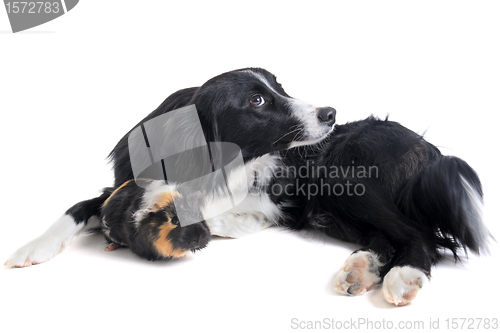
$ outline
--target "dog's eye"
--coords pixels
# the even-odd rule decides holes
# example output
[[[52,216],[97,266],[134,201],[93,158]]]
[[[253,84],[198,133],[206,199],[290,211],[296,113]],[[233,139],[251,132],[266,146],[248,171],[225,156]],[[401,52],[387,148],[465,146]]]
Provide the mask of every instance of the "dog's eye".
[[[171,223],[174,225],[178,225],[180,224],[179,220],[177,216],[176,216],[171,219]]]
[[[250,103],[253,105],[257,106],[261,106],[265,104],[265,100],[263,96],[258,94],[254,94],[250,99]]]

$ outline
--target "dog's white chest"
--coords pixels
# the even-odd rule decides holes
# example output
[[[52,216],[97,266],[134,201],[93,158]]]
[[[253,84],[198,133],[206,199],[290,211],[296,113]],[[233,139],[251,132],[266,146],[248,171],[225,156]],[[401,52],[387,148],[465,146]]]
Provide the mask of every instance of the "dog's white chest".
[[[229,191],[210,196],[205,203],[202,212],[210,229],[212,235],[235,238],[262,230],[276,224],[281,214],[281,210],[271,199],[265,190],[266,185],[271,181],[274,173],[279,163],[279,158],[271,155],[265,155],[247,162],[243,168],[234,170],[229,174],[227,183]],[[228,195],[239,198],[238,203],[228,207]]]

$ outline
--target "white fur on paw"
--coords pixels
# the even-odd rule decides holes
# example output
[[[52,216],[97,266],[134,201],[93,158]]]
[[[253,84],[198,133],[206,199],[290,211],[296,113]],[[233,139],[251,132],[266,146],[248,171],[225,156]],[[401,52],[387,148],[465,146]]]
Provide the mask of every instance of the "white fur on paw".
[[[407,265],[402,267],[393,267],[384,278],[382,290],[384,296],[387,301],[398,306],[403,306],[412,302],[427,280],[427,276],[420,270]]]
[[[359,251],[349,256],[341,268],[335,279],[334,286],[334,290],[343,294],[350,295],[360,295],[371,289],[376,284],[380,282],[379,268],[383,265],[379,260],[377,255],[369,251]]]
[[[18,249],[15,253],[11,255],[5,263],[6,266],[11,267],[26,267],[44,262],[50,259],[61,251],[65,245],[64,242],[48,237],[42,236],[32,241]]]
[[[23,246],[10,256],[8,260],[3,264],[9,267],[26,267],[44,262],[50,259],[60,252],[83,227],[83,223],[79,224],[75,223],[73,218],[69,215],[65,215],[57,221],[42,235]]]
[[[206,220],[212,235],[224,237],[237,238],[263,230],[273,225],[265,216],[264,214],[259,212],[251,214],[239,214],[231,212],[227,212],[219,216]]]

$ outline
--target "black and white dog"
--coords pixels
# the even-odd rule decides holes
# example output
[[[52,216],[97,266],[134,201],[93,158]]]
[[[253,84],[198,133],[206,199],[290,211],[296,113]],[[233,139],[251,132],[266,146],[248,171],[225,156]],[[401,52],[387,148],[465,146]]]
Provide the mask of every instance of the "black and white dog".
[[[431,266],[441,258],[441,249],[450,249],[457,257],[460,248],[478,253],[484,251],[489,234],[481,219],[482,191],[478,177],[466,163],[458,158],[442,156],[439,151],[420,136],[396,123],[372,118],[332,128],[335,121],[335,109],[327,107],[319,108],[289,97],[273,75],[262,69],[245,69],[225,73],[210,80],[200,87],[182,90],[170,96],[140,124],[167,112],[191,104],[195,103],[207,142],[231,142],[241,147],[245,171],[228,175],[228,186],[232,193],[243,187],[251,192],[240,204],[224,213],[205,220],[212,234],[228,237],[239,237],[275,225],[282,225],[293,229],[312,228],[320,230],[330,236],[361,244],[363,248],[350,255],[335,279],[335,290],[350,295],[362,294],[383,280],[383,292],[386,299],[399,306],[410,303],[430,275]],[[21,248],[7,261],[6,265],[21,267],[46,261],[59,252],[76,234],[84,229],[92,216],[99,216],[101,207],[110,194],[105,193],[99,197],[76,204],[44,234]],[[135,177],[130,162],[127,134],[109,155],[114,163],[115,188]],[[205,203],[202,211],[208,215],[218,204],[218,196],[212,196]]]

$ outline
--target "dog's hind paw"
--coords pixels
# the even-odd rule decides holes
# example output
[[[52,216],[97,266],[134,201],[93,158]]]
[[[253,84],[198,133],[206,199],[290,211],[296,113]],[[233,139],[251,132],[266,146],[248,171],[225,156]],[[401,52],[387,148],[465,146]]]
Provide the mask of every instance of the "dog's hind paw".
[[[360,295],[371,289],[376,284],[381,281],[379,270],[382,264],[378,259],[377,255],[369,251],[359,251],[352,254],[345,262],[341,268],[335,279],[334,288],[337,292],[348,295]]]
[[[418,292],[421,290],[427,279],[426,275],[420,270],[407,265],[402,267],[393,267],[385,277],[384,280],[382,290],[384,296],[387,301],[398,306],[402,306],[410,304],[415,298]]]

